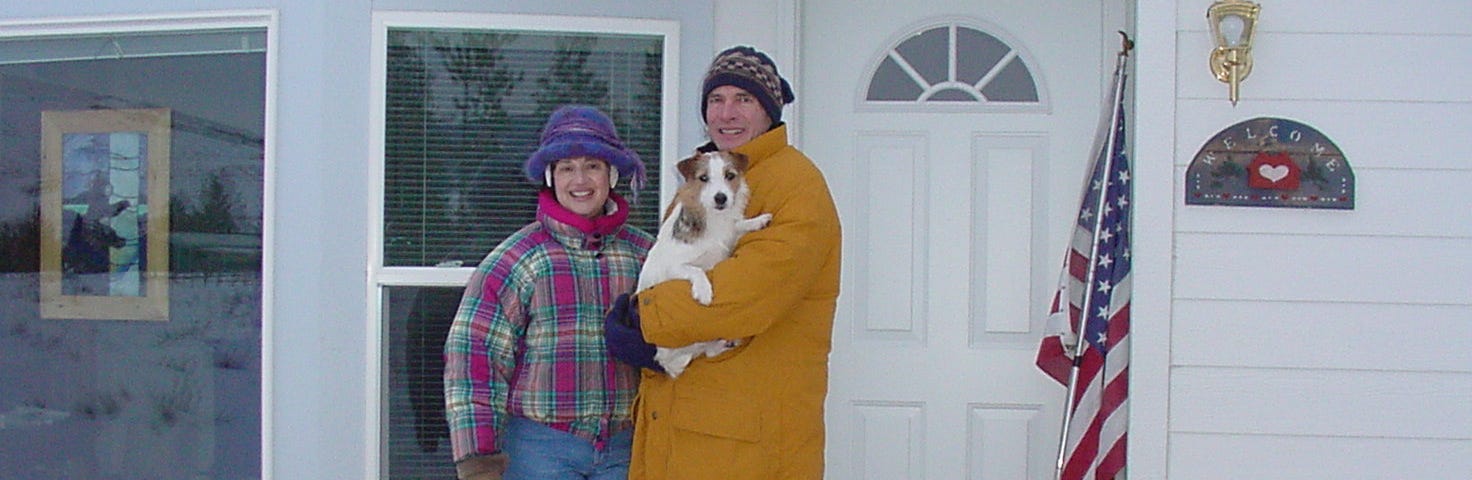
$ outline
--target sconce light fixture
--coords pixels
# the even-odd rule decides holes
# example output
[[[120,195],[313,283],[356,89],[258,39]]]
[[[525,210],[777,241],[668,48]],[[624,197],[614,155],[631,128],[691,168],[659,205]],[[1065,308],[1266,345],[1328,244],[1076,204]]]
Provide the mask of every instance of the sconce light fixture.
[[[1260,8],[1258,4],[1244,0],[1218,0],[1209,7],[1207,15],[1215,47],[1210,56],[1209,62],[1212,71],[1218,80],[1229,84],[1229,98],[1233,106],[1238,102],[1240,83],[1251,73],[1252,67],[1251,51],[1254,32]]]

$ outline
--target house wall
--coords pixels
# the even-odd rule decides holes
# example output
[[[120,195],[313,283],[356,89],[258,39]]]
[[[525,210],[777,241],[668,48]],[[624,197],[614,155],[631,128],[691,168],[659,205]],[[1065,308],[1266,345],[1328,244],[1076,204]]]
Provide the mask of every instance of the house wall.
[[[1204,66],[1209,48],[1204,13],[1211,0],[1137,0],[1134,134],[1137,205],[1130,478],[1472,478],[1472,332],[1472,212],[1472,134],[1472,4],[1460,1],[1414,0],[1396,3],[1322,0],[1264,1],[1254,68],[1236,108]],[[680,19],[682,89],[696,89],[711,52],[733,43],[752,43],[772,53],[788,76],[800,72],[794,39],[800,3],[792,0],[583,2],[568,0],[488,4],[466,0],[282,1],[101,0],[92,2],[17,2],[0,14],[3,20],[268,8],[279,11],[272,179],[275,209],[269,318],[272,323],[268,453],[273,478],[357,478],[375,454],[367,427],[375,360],[368,358],[371,325],[364,321],[366,226],[370,18],[373,9],[595,15]],[[1359,198],[1353,211],[1188,206],[1182,201],[1184,170],[1190,158],[1212,134],[1239,121],[1260,116],[1284,116],[1315,127],[1334,140],[1356,171]],[[684,110],[679,123],[682,149],[700,140],[699,119]]]
[[[1472,124],[1472,3],[1430,0],[1402,2],[1264,1],[1253,54],[1255,65],[1236,108],[1226,100],[1227,88],[1212,77],[1205,63],[1211,46],[1204,14],[1211,0],[1139,1],[1136,108],[1137,228],[1130,478],[1472,478],[1472,353],[1465,345],[1472,336],[1472,254],[1471,136]],[[1284,117],[1315,127],[1336,143],[1354,169],[1357,185],[1356,207],[1350,211],[1185,205],[1185,170],[1194,154],[1217,132],[1240,121],[1263,116]]]

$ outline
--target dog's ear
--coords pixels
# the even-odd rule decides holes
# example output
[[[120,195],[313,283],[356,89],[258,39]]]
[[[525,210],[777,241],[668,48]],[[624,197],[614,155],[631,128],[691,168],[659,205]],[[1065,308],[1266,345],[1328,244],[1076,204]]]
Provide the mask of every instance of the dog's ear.
[[[677,169],[684,179],[688,181],[694,179],[697,174],[697,164],[700,158],[701,154],[697,154],[695,155],[680,161],[677,165]]]
[[[738,172],[745,172],[749,164],[749,159],[745,154],[729,151],[726,154],[730,162]]]

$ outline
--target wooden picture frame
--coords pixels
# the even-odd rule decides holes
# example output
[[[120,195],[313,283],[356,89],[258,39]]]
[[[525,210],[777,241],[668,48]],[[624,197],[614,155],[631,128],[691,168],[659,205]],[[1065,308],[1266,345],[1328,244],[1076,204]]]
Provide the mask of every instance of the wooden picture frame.
[[[40,269],[40,308],[43,319],[168,320],[169,163],[171,138],[171,110],[162,108],[42,112],[42,157]]]

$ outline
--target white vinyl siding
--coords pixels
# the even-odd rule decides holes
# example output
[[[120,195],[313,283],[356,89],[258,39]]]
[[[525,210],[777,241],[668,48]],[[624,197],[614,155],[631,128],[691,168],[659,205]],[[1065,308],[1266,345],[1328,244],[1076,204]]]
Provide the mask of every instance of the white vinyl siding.
[[[1211,77],[1204,60],[1211,47],[1204,16],[1209,0],[1171,2],[1176,8],[1174,127],[1153,130],[1173,138],[1173,218],[1168,380],[1139,383],[1168,386],[1166,473],[1171,478],[1383,478],[1460,479],[1472,477],[1472,355],[1466,345],[1472,334],[1472,220],[1472,164],[1465,153],[1472,149],[1472,37],[1464,19],[1472,18],[1472,5],[1424,0],[1394,5],[1321,1],[1265,3],[1253,53],[1254,73],[1242,83],[1242,101],[1234,109],[1226,99],[1227,86]],[[1238,121],[1262,116],[1284,116],[1317,128],[1340,146],[1356,174],[1358,197],[1351,211],[1185,205],[1182,199],[1185,167],[1203,141]],[[1151,328],[1147,318],[1139,317],[1136,328]],[[1158,138],[1146,135],[1144,150]]]

